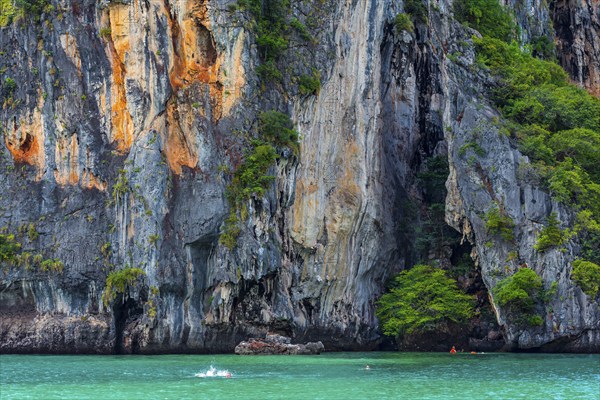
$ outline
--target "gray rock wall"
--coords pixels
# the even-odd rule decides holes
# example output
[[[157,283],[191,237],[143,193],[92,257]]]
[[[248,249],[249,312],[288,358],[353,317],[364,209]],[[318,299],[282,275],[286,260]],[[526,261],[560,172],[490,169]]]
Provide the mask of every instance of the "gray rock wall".
[[[381,341],[373,308],[389,277],[416,262],[414,208],[423,206],[423,191],[416,176],[429,156],[447,156],[451,167],[448,182],[447,219],[472,245],[484,283],[489,289],[517,267],[503,262],[513,250],[549,283],[558,281],[559,290],[540,329],[518,329],[500,308],[496,314],[508,343],[516,348],[586,351],[598,349],[598,306],[568,280],[576,248],[539,255],[532,248],[542,220],[554,210],[566,225],[573,215],[519,175],[527,162],[493,124],[496,115],[485,99],[486,78],[474,69],[470,33],[451,19],[449,2],[432,5],[428,24],[417,25],[414,33],[395,33],[391,22],[404,5],[398,1],[323,2],[314,48],[287,52],[286,63],[301,70],[307,58],[322,71],[322,88],[317,96],[298,96],[293,86],[265,93],[255,73],[259,61],[253,34],[228,8],[229,1],[61,2],[37,24],[20,22],[0,29],[1,65],[19,83],[12,103],[4,106],[1,119],[5,137],[0,164],[0,224],[12,232],[33,223],[40,237],[33,240],[22,234],[24,249],[64,260],[63,274],[5,268],[0,278],[0,351],[5,352],[230,352],[240,340],[274,331],[294,337],[295,341],[322,340],[327,349],[369,349]],[[236,249],[220,246],[218,237],[229,206],[226,198],[227,168],[236,168],[244,153],[244,143],[239,134],[250,129],[260,109],[289,110],[301,138],[299,158],[283,152],[271,172],[277,179],[264,198],[251,200]],[[490,249],[481,217],[493,200],[500,201],[517,224],[518,245],[497,242]],[[106,307],[101,298],[108,272],[130,266],[145,270],[143,284],[129,292],[127,301]],[[525,9],[537,10],[540,24],[524,25],[524,39],[547,32],[548,13],[545,7],[530,3]],[[481,159],[460,156],[460,147],[474,139],[487,151]],[[454,62],[447,55],[460,52]]]

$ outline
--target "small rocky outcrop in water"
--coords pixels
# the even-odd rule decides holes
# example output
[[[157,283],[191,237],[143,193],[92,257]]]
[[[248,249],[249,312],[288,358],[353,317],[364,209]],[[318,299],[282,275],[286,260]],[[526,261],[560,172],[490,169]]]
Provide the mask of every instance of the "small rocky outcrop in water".
[[[263,339],[252,338],[247,341],[240,342],[235,348],[235,353],[241,355],[258,355],[263,354],[268,355],[272,354],[291,355],[308,355],[319,354],[324,350],[324,346],[321,341],[315,342],[310,342],[306,344],[291,344],[291,339],[288,337],[275,334],[267,334],[265,338]]]

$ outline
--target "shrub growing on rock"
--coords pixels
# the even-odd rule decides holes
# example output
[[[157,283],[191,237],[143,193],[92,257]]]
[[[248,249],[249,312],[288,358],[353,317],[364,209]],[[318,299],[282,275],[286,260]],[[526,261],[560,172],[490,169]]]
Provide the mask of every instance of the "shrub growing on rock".
[[[462,23],[478,31],[483,35],[509,42],[516,37],[516,25],[511,14],[508,9],[499,4],[498,0],[458,0],[454,2],[454,10],[455,18]]]
[[[573,264],[572,280],[587,294],[593,297],[600,295],[600,265],[584,260],[576,260]]]
[[[474,316],[474,301],[473,297],[461,292],[458,288],[455,281],[447,277],[443,270],[424,265],[417,265],[411,269],[400,273],[394,280],[390,291],[382,296],[377,305],[377,315],[381,322],[383,332],[387,335],[398,336],[434,330],[442,323],[450,321],[457,323],[464,323]]]
[[[518,321],[531,325],[541,325],[543,321],[535,312],[535,307],[544,294],[543,289],[543,282],[540,276],[534,271],[528,268],[523,268],[518,270],[515,274],[500,281],[494,289],[495,300],[500,306],[507,307],[508,310],[516,314]]]
[[[116,299],[118,295],[124,295],[128,289],[136,287],[139,278],[146,275],[143,269],[127,267],[117,271],[113,271],[108,275],[105,288],[102,298],[104,306],[106,307]]]
[[[514,240],[514,234],[513,230],[515,225],[511,218],[506,214],[501,212],[498,207],[494,207],[486,213],[486,228],[488,232],[495,235],[499,235],[505,240],[510,241]]]
[[[18,242],[15,241],[14,235],[10,235],[0,234],[0,263],[6,262],[11,264],[15,262],[15,258],[20,250],[21,246]]]
[[[556,246],[560,246],[566,240],[565,233],[559,228],[559,222],[555,213],[552,213],[547,220],[547,224],[542,230],[534,247],[536,250],[542,252],[548,249]]]
[[[414,26],[410,18],[410,16],[404,13],[400,13],[398,14],[397,14],[394,21],[394,25],[397,33],[401,33],[402,31],[413,32],[414,28]]]

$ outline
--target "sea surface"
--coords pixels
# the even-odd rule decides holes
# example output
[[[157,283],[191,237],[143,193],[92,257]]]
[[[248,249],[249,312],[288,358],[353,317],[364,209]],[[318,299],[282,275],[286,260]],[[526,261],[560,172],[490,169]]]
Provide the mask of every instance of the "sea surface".
[[[317,356],[170,355],[152,356],[64,356],[0,355],[1,380],[0,395],[1,400],[16,399],[141,399],[371,399],[600,399],[600,355],[530,354],[491,353],[474,355],[466,353],[455,354],[374,352],[370,353],[328,353]]]

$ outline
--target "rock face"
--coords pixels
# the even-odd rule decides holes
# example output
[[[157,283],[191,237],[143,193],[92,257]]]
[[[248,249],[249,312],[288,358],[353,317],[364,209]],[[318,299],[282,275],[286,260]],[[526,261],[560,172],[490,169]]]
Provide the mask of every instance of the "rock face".
[[[321,340],[328,350],[377,348],[381,341],[374,305],[390,277],[418,261],[415,241],[426,196],[417,176],[432,156],[447,159],[451,169],[447,182],[446,221],[464,236],[463,250],[476,258],[478,279],[489,290],[524,261],[544,278],[546,286],[558,282],[558,294],[545,311],[543,327],[519,328],[503,310],[495,307],[496,322],[481,329],[477,341],[501,331],[509,348],[584,351],[600,351],[600,307],[569,280],[577,246],[541,254],[532,249],[543,219],[555,211],[565,227],[574,214],[520,174],[529,164],[493,123],[498,116],[486,98],[487,77],[475,69],[471,32],[451,18],[451,1],[442,0],[431,6],[428,24],[417,24],[414,33],[395,33],[392,19],[403,10],[403,2],[388,0],[320,1],[318,7],[293,8],[297,18],[313,17],[318,23],[309,26],[315,40],[296,51],[288,50],[285,63],[300,73],[309,73],[308,60],[320,70],[322,84],[318,94],[302,95],[291,82],[282,91],[266,92],[256,73],[259,62],[255,36],[226,0],[53,1],[54,8],[40,15],[40,22],[18,21],[0,29],[1,67],[17,84],[11,95],[3,85],[0,225],[19,235],[24,249],[64,261],[62,274],[22,268],[4,268],[0,273],[0,352],[231,352],[241,340],[274,331],[292,337],[298,342]],[[279,109],[290,113],[300,135],[300,158],[283,152],[270,172],[276,179],[263,198],[251,198],[236,247],[232,250],[219,243],[219,235],[228,212],[226,169],[236,169],[244,155],[244,137],[262,109]],[[598,86],[597,3],[554,2],[551,11],[543,2],[531,1],[518,16],[524,41],[551,33],[550,18],[554,21],[559,56],[572,78],[597,94]],[[481,216],[492,201],[500,202],[516,224],[518,248],[499,242],[491,246]],[[109,270],[137,266],[146,272],[142,283],[112,305],[101,300]],[[475,140],[485,151],[483,158],[459,149]],[[504,262],[516,250],[521,260]],[[457,249],[447,249],[446,262]]]
[[[252,338],[247,341],[243,341],[235,347],[235,353],[241,355],[311,355],[320,354],[324,349],[322,342],[310,342],[306,344],[291,344],[291,338],[279,335],[267,334],[265,339],[256,339]]]
[[[596,96],[600,96],[600,2],[592,0],[562,0],[551,2],[554,29],[556,33],[557,48],[560,62],[564,69],[569,72],[573,80]]]

